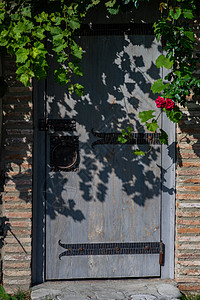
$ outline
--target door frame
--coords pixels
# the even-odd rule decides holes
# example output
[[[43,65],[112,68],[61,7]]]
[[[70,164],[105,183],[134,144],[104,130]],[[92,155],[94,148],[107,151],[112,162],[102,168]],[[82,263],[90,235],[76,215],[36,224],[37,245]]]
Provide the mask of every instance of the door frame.
[[[37,83],[35,79],[33,82],[33,108],[34,130],[33,159],[33,213],[32,228],[33,232],[32,239],[32,285],[45,282],[45,204],[45,200],[42,192],[42,188],[46,175],[45,160],[42,160],[40,153],[45,153],[46,141],[46,135],[45,131],[39,131],[38,125],[40,119],[45,117],[41,113],[41,106],[45,106],[46,90],[46,79]],[[174,264],[175,224],[175,199],[176,161],[176,126],[163,113],[162,120],[162,129],[169,133],[169,146],[163,145],[161,147],[161,157],[162,165],[161,182],[164,182],[161,187],[161,240],[165,246],[165,253],[164,264],[161,268],[161,279],[174,279]]]

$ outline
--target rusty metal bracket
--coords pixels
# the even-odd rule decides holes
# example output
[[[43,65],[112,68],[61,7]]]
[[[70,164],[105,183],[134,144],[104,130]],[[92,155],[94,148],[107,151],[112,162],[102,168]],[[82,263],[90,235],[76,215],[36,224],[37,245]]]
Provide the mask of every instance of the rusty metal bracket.
[[[164,248],[165,248],[163,243],[162,240],[159,244],[159,263],[162,267],[164,264]]]

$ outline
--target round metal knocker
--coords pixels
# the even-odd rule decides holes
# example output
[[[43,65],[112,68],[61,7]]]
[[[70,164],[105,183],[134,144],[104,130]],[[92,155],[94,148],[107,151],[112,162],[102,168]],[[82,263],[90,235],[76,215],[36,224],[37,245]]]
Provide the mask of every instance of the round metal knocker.
[[[64,145],[60,144],[56,145],[52,150],[52,159],[54,166],[55,166],[60,169],[62,169],[66,171],[72,168],[77,163],[78,157],[78,152],[77,150],[72,143],[68,143]]]

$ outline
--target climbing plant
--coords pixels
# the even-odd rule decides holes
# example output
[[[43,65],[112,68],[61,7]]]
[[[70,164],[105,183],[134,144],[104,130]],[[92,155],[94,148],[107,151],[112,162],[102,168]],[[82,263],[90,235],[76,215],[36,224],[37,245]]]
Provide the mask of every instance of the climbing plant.
[[[161,93],[155,101],[156,106],[160,109],[160,114],[156,118],[154,110],[144,111],[139,113],[140,122],[145,124],[147,129],[155,133],[159,127],[157,121],[162,113],[166,113],[167,116],[172,122],[177,123],[181,120],[182,114],[177,104],[180,104],[186,107],[188,99],[192,94],[199,95],[200,87],[200,79],[195,76],[194,73],[196,67],[200,60],[198,54],[194,54],[195,39],[192,25],[193,25],[192,21],[195,17],[196,11],[199,11],[199,5],[198,1],[190,0],[181,0],[173,1],[167,0],[160,3],[159,7],[161,15],[154,25],[154,32],[158,41],[161,40],[165,55],[160,55],[155,62],[158,68],[164,67],[168,70],[167,74],[164,79],[159,79],[152,85],[151,89],[154,94]],[[124,129],[119,139],[122,143],[126,143],[128,134],[135,129],[128,127],[127,130]],[[159,139],[162,144],[168,144],[168,135],[164,130],[160,129],[161,133]],[[113,7],[115,7],[114,13],[117,13],[120,8],[116,1],[112,1]],[[131,1],[128,0],[123,2],[128,5],[132,2],[137,6],[139,5],[139,1]],[[133,152],[137,155],[144,155],[146,153],[137,149]]]
[[[76,31],[80,29],[81,24],[89,9],[103,2],[110,14],[116,14],[123,9],[129,9],[133,6],[137,7],[145,1],[154,1],[152,0],[111,0],[109,1],[97,0],[0,0],[0,46],[6,49],[9,54],[15,56],[17,69],[16,72],[17,79],[27,86],[31,85],[31,79],[35,77],[39,80],[47,77],[49,65],[48,60],[48,55],[54,55],[55,59],[57,63],[57,67],[54,72],[54,79],[61,85],[66,85],[70,93],[75,92],[80,96],[83,94],[84,87],[78,83],[72,84],[72,75],[82,76],[83,75],[80,65],[83,52],[81,48],[76,42],[74,36]],[[162,41],[163,49],[165,54],[160,55],[155,62],[158,68],[167,68],[168,74],[164,80],[160,79],[154,82],[151,89],[156,96],[157,94],[155,104],[171,121],[176,123],[180,120],[182,115],[177,104],[186,105],[189,97],[191,93],[198,94],[200,86],[200,80],[193,75],[199,60],[198,56],[194,56],[194,36],[192,24],[198,4],[198,0],[163,0],[160,4],[159,8],[160,12],[160,18],[154,23],[154,31],[157,39]],[[139,117],[141,121],[150,131],[155,132],[159,129],[157,121],[159,116],[155,116],[155,110],[139,112]],[[131,136],[133,130],[130,126],[123,130],[119,138],[120,143],[126,143]],[[160,128],[161,133],[160,138],[160,143],[168,144],[168,135]],[[144,155],[145,153],[137,149],[133,152],[137,155]]]

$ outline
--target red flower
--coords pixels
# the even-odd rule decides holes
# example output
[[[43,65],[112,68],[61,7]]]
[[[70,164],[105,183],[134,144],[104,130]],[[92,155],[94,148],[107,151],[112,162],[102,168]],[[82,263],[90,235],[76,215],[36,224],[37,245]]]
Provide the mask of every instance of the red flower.
[[[173,109],[175,104],[174,103],[172,100],[173,99],[170,99],[166,98],[166,100],[162,97],[159,96],[155,101],[156,102],[156,106],[159,108],[165,108],[167,110],[171,110]]]
[[[165,105],[166,106],[164,106],[166,110],[172,110],[173,109],[175,104],[174,103],[172,100],[173,99],[170,99],[166,98]]]
[[[159,96],[155,101],[156,102],[156,106],[159,108],[164,108],[165,106],[165,102],[164,98]]]

